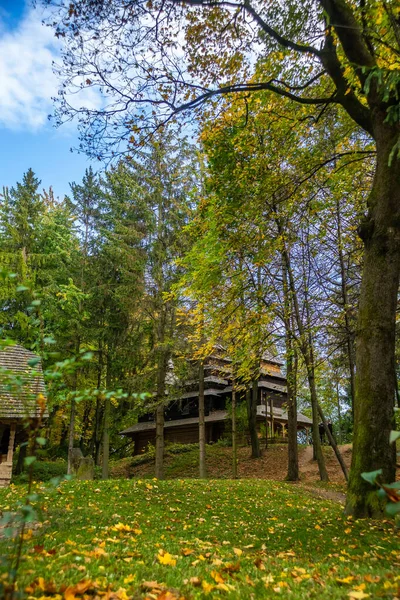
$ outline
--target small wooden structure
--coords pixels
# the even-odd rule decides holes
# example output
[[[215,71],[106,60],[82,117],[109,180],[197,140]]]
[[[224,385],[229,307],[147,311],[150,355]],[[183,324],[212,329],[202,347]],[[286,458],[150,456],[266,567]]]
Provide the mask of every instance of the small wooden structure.
[[[0,351],[0,487],[8,486],[11,478],[14,448],[17,438],[24,439],[24,420],[38,418],[40,411],[37,400],[39,394],[45,395],[45,386],[40,362],[31,367],[28,362],[37,358],[35,354],[19,345],[12,345]],[[49,416],[46,411],[45,417]]]

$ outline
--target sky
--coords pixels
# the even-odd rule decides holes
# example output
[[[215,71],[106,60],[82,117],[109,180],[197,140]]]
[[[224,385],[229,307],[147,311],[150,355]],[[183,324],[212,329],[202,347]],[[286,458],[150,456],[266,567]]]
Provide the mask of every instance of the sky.
[[[77,130],[75,124],[68,124],[56,129],[49,123],[48,116],[53,110],[52,97],[57,95],[58,81],[52,70],[52,61],[59,58],[60,42],[55,38],[52,29],[41,25],[42,15],[39,8],[35,10],[29,0],[0,0],[0,191],[3,186],[13,187],[31,167],[42,182],[41,187],[46,189],[51,185],[56,196],[62,197],[70,192],[69,183],[73,181],[80,181],[86,169],[90,164],[86,156],[69,150],[78,145]],[[92,163],[94,169],[99,170],[99,163]]]

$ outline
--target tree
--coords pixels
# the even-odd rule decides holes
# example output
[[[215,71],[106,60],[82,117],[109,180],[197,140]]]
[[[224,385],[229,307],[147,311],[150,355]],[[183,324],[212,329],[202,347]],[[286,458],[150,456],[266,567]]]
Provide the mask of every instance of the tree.
[[[271,99],[266,93],[257,93],[248,100],[245,109],[233,101],[227,102],[220,116],[203,126],[202,139],[208,160],[209,175],[208,185],[215,197],[208,200],[210,211],[201,216],[205,232],[199,228],[197,235],[204,235],[204,242],[198,245],[194,254],[195,269],[199,270],[202,247],[212,256],[214,249],[222,246],[216,280],[224,283],[230,314],[232,310],[231,290],[233,281],[241,281],[235,261],[224,281],[220,272],[233,252],[238,253],[250,276],[244,287],[258,292],[258,314],[263,304],[273,314],[277,337],[291,337],[296,347],[286,349],[290,408],[295,395],[290,388],[297,386],[290,375],[292,368],[290,357],[299,350],[308,366],[307,370],[313,403],[316,435],[320,419],[318,412],[318,364],[334,351],[324,341],[337,327],[338,318],[333,312],[331,295],[326,296],[326,289],[334,283],[340,283],[339,260],[335,257],[336,247],[335,229],[332,225],[332,209],[335,216],[337,199],[341,199],[348,213],[362,198],[362,187],[348,199],[355,180],[364,176],[369,153],[360,139],[359,153],[363,158],[347,150],[350,135],[354,139],[356,133],[347,120],[337,120],[331,133],[328,127],[330,120],[326,115],[316,124],[309,125],[309,111],[302,108],[294,111],[284,99]],[[289,439],[290,471],[295,474],[296,456],[296,434],[295,415],[289,409]],[[315,435],[314,445],[321,464],[321,476],[326,477],[322,453],[318,451],[319,437]],[[333,194],[331,189],[340,172],[343,180]],[[300,144],[312,132],[313,143]],[[342,240],[346,248],[349,238],[347,230]],[[289,274],[290,288],[284,284]],[[207,265],[206,282],[211,269]],[[262,287],[258,284],[261,269]],[[217,225],[212,221],[217,214]],[[206,242],[213,232],[214,238]],[[243,316],[242,327],[247,322]],[[287,318],[291,313],[296,319]]]
[[[35,250],[36,241],[35,230],[42,215],[44,206],[43,200],[41,195],[38,191],[40,185],[40,181],[35,175],[32,169],[29,169],[23,176],[22,182],[17,184],[16,188],[12,188],[9,192],[6,190],[3,196],[4,202],[2,213],[4,240],[8,240],[10,249],[21,253],[22,261],[26,268],[28,258]]]
[[[399,52],[399,29],[396,2],[362,2],[356,5],[347,0],[310,0],[300,5],[293,0],[276,5],[232,1],[172,0],[150,3],[145,0],[115,0],[102,4],[79,0],[62,6],[55,34],[65,40],[64,64],[60,70],[64,83],[58,115],[61,120],[76,115],[80,117],[83,143],[90,155],[101,156],[102,146],[111,144],[111,154],[121,151],[115,143],[129,139],[136,127],[150,128],[151,111],[142,108],[146,102],[157,107],[158,122],[170,120],[171,115],[200,107],[204,101],[226,94],[267,90],[301,104],[315,106],[320,115],[331,105],[340,106],[364,132],[375,141],[376,169],[368,203],[368,212],[358,228],[364,244],[364,265],[358,317],[354,452],[346,511],[358,517],[381,511],[360,472],[382,468],[385,480],[393,480],[395,467],[394,454],[388,440],[393,418],[395,368],[395,320],[400,269],[400,170],[399,77],[397,68]],[[78,87],[98,87],[110,98],[101,109],[75,108],[67,101],[69,90]],[[181,60],[174,48],[183,28],[187,50]],[[258,68],[252,78],[250,55],[259,52]],[[260,40],[265,48],[259,50]]]
[[[172,400],[168,374],[173,359],[175,371],[179,369],[179,358],[182,354],[184,341],[180,335],[177,320],[177,310],[180,300],[172,292],[173,286],[179,278],[181,270],[178,262],[186,247],[186,238],[184,227],[188,222],[196,196],[197,174],[196,157],[190,145],[178,139],[172,131],[162,131],[149,144],[123,165],[119,171],[125,171],[125,178],[130,184],[131,196],[130,200],[131,214],[136,211],[137,221],[135,225],[138,236],[144,278],[141,291],[140,316],[144,333],[141,350],[143,361],[134,382],[153,395],[151,402],[147,403],[146,412],[154,411],[156,419],[156,476],[163,479],[164,435],[164,413],[166,405]]]

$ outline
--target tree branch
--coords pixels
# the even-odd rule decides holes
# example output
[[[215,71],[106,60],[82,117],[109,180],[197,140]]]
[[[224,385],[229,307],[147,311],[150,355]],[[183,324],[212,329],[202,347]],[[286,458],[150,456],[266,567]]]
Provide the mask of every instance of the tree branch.
[[[239,8],[247,12],[259,26],[262,30],[280,44],[283,48],[291,49],[303,53],[309,53],[318,56],[320,51],[316,48],[310,45],[299,44],[284,37],[275,30],[261,17],[248,0],[246,0],[242,3],[231,2],[228,0],[221,0],[220,2],[215,0],[172,0],[172,1],[183,5],[202,6],[206,8],[224,7],[229,8]]]
[[[375,66],[375,58],[371,53],[364,39],[362,30],[355,17],[347,1],[345,0],[320,0],[321,5],[329,17],[330,23],[334,28],[337,34],[347,58],[352,63],[358,67],[371,67]],[[361,68],[359,70],[361,75]]]
[[[298,103],[308,105],[317,105],[334,103],[338,102],[334,96],[322,98],[311,98],[298,96],[288,91],[278,87],[268,82],[262,82],[258,83],[236,84],[226,86],[213,90],[207,91],[190,101],[175,107],[176,106],[171,107],[175,114],[191,109],[196,108],[205,101],[219,95],[251,91],[253,92],[267,90],[295,101]]]

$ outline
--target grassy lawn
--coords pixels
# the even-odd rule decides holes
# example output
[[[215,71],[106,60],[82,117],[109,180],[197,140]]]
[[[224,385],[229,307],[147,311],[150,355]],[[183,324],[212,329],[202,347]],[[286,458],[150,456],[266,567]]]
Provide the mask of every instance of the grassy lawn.
[[[338,504],[317,498],[287,484],[253,479],[242,481],[220,480],[216,481],[178,480],[161,482],[147,479],[85,482],[65,482],[56,490],[44,491],[43,524],[27,533],[18,588],[33,598],[52,598],[70,600],[79,598],[132,599],[144,598],[166,600],[198,598],[271,598],[275,597],[328,599],[351,598],[400,598],[400,539],[390,522],[353,521],[344,517]],[[25,489],[22,485],[0,490],[0,510],[12,510]],[[0,539],[0,556],[10,554],[13,542],[9,539]],[[1,568],[3,582],[7,579],[8,568],[5,563]]]

